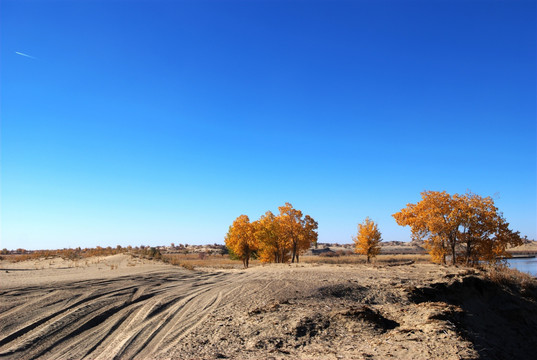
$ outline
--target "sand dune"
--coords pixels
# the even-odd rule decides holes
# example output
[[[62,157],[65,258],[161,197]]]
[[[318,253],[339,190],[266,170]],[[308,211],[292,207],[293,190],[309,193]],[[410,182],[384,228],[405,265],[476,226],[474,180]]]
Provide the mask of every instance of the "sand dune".
[[[135,260],[123,254],[77,265],[58,260],[54,263],[39,264],[35,262],[0,264],[0,357],[10,359],[46,358],[51,359],[123,359],[304,358],[411,358],[415,359],[504,358],[505,353],[521,359],[531,354],[535,333],[526,333],[525,338],[517,338],[516,334],[537,327],[535,294],[520,296],[489,285],[471,270],[430,265],[414,265],[377,267],[357,266],[273,265],[245,270],[193,271],[149,261]],[[488,312],[497,311],[497,301],[510,303],[511,308],[503,309],[503,314],[490,317],[494,323],[486,319]],[[502,340],[502,346],[493,343]]]

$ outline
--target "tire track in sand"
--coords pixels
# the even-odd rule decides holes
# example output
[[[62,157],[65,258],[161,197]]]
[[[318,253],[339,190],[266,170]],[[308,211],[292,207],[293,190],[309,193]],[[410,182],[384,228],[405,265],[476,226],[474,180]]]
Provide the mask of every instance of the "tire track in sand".
[[[170,267],[170,271],[162,271],[137,276],[78,282],[70,282],[49,286],[10,289],[15,296],[2,297],[1,304],[10,310],[0,315],[0,322],[7,322],[0,332],[0,359],[32,359],[36,358],[77,359],[147,358],[171,347],[203,321],[220,303],[222,298],[239,286],[236,280],[247,274],[206,273],[194,272]],[[25,306],[12,304],[24,298],[33,299]],[[36,302],[35,298],[41,298],[41,302]]]

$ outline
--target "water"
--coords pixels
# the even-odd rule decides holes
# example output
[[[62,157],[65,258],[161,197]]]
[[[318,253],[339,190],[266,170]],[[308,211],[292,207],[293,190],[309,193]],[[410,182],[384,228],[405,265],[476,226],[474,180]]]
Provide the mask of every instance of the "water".
[[[537,276],[537,258],[513,258],[507,260],[507,263],[509,267],[519,270],[519,271],[528,273],[533,276]]]

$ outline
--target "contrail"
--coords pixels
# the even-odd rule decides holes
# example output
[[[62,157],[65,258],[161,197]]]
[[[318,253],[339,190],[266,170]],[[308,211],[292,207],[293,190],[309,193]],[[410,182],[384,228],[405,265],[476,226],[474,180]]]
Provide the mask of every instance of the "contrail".
[[[19,52],[16,51],[15,53],[22,56],[33,59],[37,59],[36,58],[27,54]]]

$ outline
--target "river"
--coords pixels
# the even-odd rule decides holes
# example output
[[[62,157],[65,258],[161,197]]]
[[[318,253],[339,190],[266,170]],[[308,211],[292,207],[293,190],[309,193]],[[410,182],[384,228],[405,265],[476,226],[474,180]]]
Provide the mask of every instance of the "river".
[[[537,277],[537,258],[533,257],[535,258],[516,258],[508,259],[507,262],[508,266],[512,268],[516,269],[522,272],[525,272]]]

